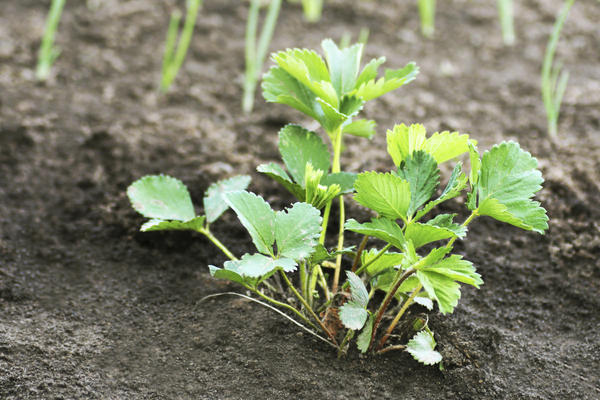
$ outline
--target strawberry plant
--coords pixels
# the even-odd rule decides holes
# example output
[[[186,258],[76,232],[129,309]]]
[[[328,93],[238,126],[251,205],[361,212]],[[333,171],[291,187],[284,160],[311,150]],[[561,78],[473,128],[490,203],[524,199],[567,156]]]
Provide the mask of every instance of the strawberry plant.
[[[442,314],[452,313],[461,295],[461,283],[479,288],[484,282],[472,263],[452,251],[455,240],[465,240],[469,224],[478,216],[487,216],[523,229],[543,233],[547,228],[547,213],[533,197],[543,182],[536,159],[514,142],[502,142],[480,155],[476,142],[467,135],[456,132],[436,132],[428,137],[422,124],[398,125],[387,131],[387,150],[395,166],[390,172],[366,171],[358,174],[341,170],[342,139],[348,134],[368,138],[375,134],[375,122],[357,117],[365,103],[411,81],[419,71],[413,62],[398,70],[388,70],[378,79],[378,68],[386,59],[373,59],[360,69],[362,44],[340,49],[329,39],[322,42],[326,61],[314,51],[293,49],[273,54],[274,65],[265,76],[262,87],[266,101],[286,104],[315,119],[330,139],[332,151],[317,133],[293,124],[285,125],[279,133],[279,149],[283,164],[272,163],[260,165],[257,169],[281,184],[299,200],[284,210],[275,211],[262,197],[245,190],[249,178],[234,178],[208,190],[205,200],[205,216],[196,216],[187,191],[179,181],[165,177],[148,177],[134,183],[128,192],[134,208],[151,219],[142,229],[192,229],[209,236],[208,221],[213,222],[228,206],[234,211],[251,238],[256,251],[237,258],[229,251],[224,251],[230,259],[222,267],[210,266],[210,273],[216,278],[235,282],[265,301],[292,314],[316,335],[338,349],[338,355],[344,354],[354,338],[359,351],[379,354],[394,350],[405,350],[421,363],[432,366],[442,359],[423,310],[437,307]],[[351,194],[355,202],[372,211],[373,219],[362,221],[345,218],[344,197]],[[457,215],[440,212],[439,205],[452,199],[460,199],[465,192],[466,219],[457,223]],[[328,221],[333,202],[337,199],[340,222],[332,249],[326,236]],[[456,162],[445,184],[441,185],[440,164],[452,161]],[[358,246],[344,247],[344,231],[350,231],[361,236]],[[463,154],[469,159],[470,168],[464,171],[462,161],[455,161]],[[338,285],[343,268],[346,280]]]

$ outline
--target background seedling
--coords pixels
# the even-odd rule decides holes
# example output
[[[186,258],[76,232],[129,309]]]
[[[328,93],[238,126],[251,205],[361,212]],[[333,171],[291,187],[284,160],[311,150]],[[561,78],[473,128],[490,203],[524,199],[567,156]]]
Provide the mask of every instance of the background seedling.
[[[502,32],[503,41],[505,45],[510,45],[514,44],[515,39],[514,26],[514,15],[513,0],[498,0],[498,8],[499,16]]]
[[[436,0],[418,0],[418,6],[421,23],[421,31],[424,37],[428,38],[432,38],[434,34],[435,30],[435,22]]]
[[[261,4],[261,0],[251,0],[247,21],[245,43],[245,56],[246,66],[244,80],[242,107],[244,112],[248,113],[252,111],[254,103],[255,91],[263,66],[265,59],[273,34],[279,14],[281,6],[281,0],[271,0],[266,14],[261,33],[259,38],[257,39],[258,22]]]
[[[65,4],[65,0],[53,0],[50,7],[46,22],[45,29],[38,55],[38,61],[36,71],[36,78],[42,81],[47,79],[50,73],[52,65],[59,55],[60,51],[54,44],[54,37],[61,18],[62,11]]]
[[[575,0],[566,0],[559,15],[556,20],[546,49],[541,75],[541,86],[542,96],[547,118],[548,133],[551,138],[555,138],[557,134],[557,125],[563,96],[566,89],[569,76],[569,72],[562,70],[561,63],[554,63],[554,56],[562,28],[568,16],[569,11]]]
[[[160,91],[165,92],[169,89],[185,59],[193,34],[198,12],[202,4],[202,0],[186,0],[186,16],[183,28],[179,35],[179,29],[181,17],[181,13],[177,10],[172,12],[166,38],[165,45],[160,86]]]

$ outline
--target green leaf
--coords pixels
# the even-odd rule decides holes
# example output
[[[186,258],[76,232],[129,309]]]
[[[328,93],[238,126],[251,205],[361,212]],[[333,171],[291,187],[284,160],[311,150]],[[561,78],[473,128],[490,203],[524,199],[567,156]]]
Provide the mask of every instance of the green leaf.
[[[338,172],[340,173],[335,173],[324,176],[321,182],[322,185],[329,186],[336,184],[340,186],[341,193],[350,193],[354,191],[354,184],[357,178],[357,174],[349,172]]]
[[[481,167],[481,160],[477,148],[473,142],[469,142],[469,156],[470,160],[471,168],[469,175],[469,181],[472,188],[478,183],[479,175]]]
[[[440,196],[436,199],[426,203],[423,209],[419,210],[415,216],[413,221],[417,221],[419,220],[439,204],[443,202],[458,196],[466,185],[467,179],[465,174],[461,173],[462,163],[459,162],[455,167],[447,185]]]
[[[356,82],[355,87],[356,88],[360,87],[367,82],[373,80],[377,77],[379,67],[387,60],[384,56],[379,58],[370,60],[361,72]]]
[[[368,349],[370,343],[372,332],[374,321],[374,315],[370,315],[363,329],[360,334],[357,338],[356,342],[357,346],[361,353],[365,353]]]
[[[275,222],[275,214],[269,205],[260,197],[252,193],[244,191],[226,193],[225,198],[228,205],[234,210],[243,226],[244,226],[251,236],[254,244],[260,253],[272,255],[273,251],[272,246],[275,240],[274,230]]]
[[[223,212],[227,210],[228,206],[225,200],[224,195],[229,192],[244,190],[248,187],[251,179],[249,176],[241,175],[216,182],[209,186],[203,200],[205,213],[209,223],[213,222],[221,216]]]
[[[255,254],[246,254],[239,260],[238,271],[244,276],[254,278],[258,278],[270,273],[279,267],[286,272],[292,272],[296,270],[296,262],[289,258],[280,258],[276,259],[257,253]]]
[[[365,138],[370,139],[374,136],[376,132],[375,129],[376,125],[375,121],[371,120],[362,119],[358,119],[348,124],[343,127],[343,133]]]
[[[460,297],[460,285],[451,278],[438,273],[426,270],[418,270],[416,274],[417,277],[430,298],[437,301],[440,311],[443,314],[452,313],[457,304]]]
[[[318,209],[322,209],[324,207],[334,198],[341,193],[341,189],[339,185],[335,184],[328,186],[321,185],[320,183],[324,174],[322,170],[314,170],[311,163],[307,163],[306,167],[304,187],[305,187],[305,201]]]
[[[219,268],[209,264],[209,268],[211,276],[218,279],[223,279],[238,283],[242,285],[246,285],[246,281],[241,275],[234,271]]]
[[[168,221],[157,219],[152,219],[143,224],[140,230],[144,232],[152,231],[167,230],[190,230],[199,232],[204,229],[205,216],[200,216],[186,222],[176,221]]]
[[[179,179],[164,175],[152,175],[146,176],[132,183],[127,190],[127,194],[134,209],[145,217],[163,220],[175,220],[185,222],[194,219],[196,215],[189,193],[185,185]]]
[[[265,174],[284,186],[286,189],[300,201],[305,201],[305,192],[301,185],[294,183],[282,167],[274,163],[267,164],[262,164],[257,167],[257,171]]]
[[[279,149],[286,167],[294,179],[296,183],[303,185],[305,180],[304,176],[307,163],[311,163],[315,169],[328,172],[330,167],[330,154],[325,144],[319,136],[315,133],[305,129],[298,125],[289,124],[283,127],[279,133]]]
[[[343,124],[350,118],[339,111],[336,107],[325,100],[317,97],[316,101],[320,105],[321,109],[322,117],[318,118],[318,120],[327,133],[329,134],[332,141],[334,141],[332,134]]]
[[[408,215],[412,216],[417,209],[430,199],[439,183],[439,170],[436,162],[433,157],[423,151],[416,151],[406,158],[398,172],[399,176],[409,182],[411,198],[410,205],[408,209]]]
[[[366,268],[366,271],[369,276],[374,276],[379,274],[387,270],[392,269],[400,265],[404,262],[405,258],[403,253],[390,252],[386,252]],[[361,254],[361,265],[364,265],[372,261],[380,251],[377,249],[371,249],[368,251],[363,251]]]
[[[325,39],[321,44],[322,48],[324,49],[331,79],[334,88],[340,98],[345,94],[353,90],[359,70],[363,47],[363,44],[356,44],[352,46],[341,49],[330,39]]]
[[[351,231],[361,234],[375,237],[391,244],[395,247],[403,251],[406,243],[401,227],[394,221],[386,218],[376,218],[378,219],[373,219],[369,222],[361,224],[353,219],[347,220],[345,224],[345,229]]]
[[[435,217],[427,222],[426,224],[449,230],[454,233],[455,237],[461,238],[465,236],[468,228],[453,222],[454,217],[458,214],[453,214],[440,214]]]
[[[356,191],[354,198],[357,202],[377,212],[382,216],[394,219],[402,218],[405,222],[411,199],[411,195],[409,187],[409,182],[397,176],[387,173],[378,173],[373,171],[359,174],[354,186]]]
[[[358,330],[363,327],[368,317],[368,311],[363,307],[353,301],[349,301],[342,306],[340,308],[339,316],[341,321],[346,328],[354,330]]]
[[[355,96],[346,95],[342,97],[340,105],[340,111],[343,115],[347,116],[346,120],[356,115],[361,111],[365,103],[365,102],[362,98]]]
[[[419,71],[419,70],[415,63],[409,63],[403,68],[395,70],[388,69],[383,77],[377,80],[374,78],[360,84],[354,93],[357,97],[362,97],[364,101],[368,101],[400,87],[414,80]],[[360,78],[362,78],[362,73]]]
[[[261,86],[263,90],[263,96],[267,102],[273,102],[287,105],[294,108],[318,121],[321,119],[322,113],[321,108],[316,100],[316,95],[308,88],[283,69],[278,67],[272,67],[264,76]]]
[[[475,268],[471,262],[463,259],[461,255],[452,255],[439,261],[432,265],[429,265],[419,270],[424,271],[434,272],[460,282],[471,285],[478,289],[483,282],[480,275],[476,272]]]
[[[346,271],[347,276],[350,287],[351,297],[352,301],[358,305],[366,308],[369,301],[369,295],[367,290],[362,280],[354,273],[350,271]]]
[[[427,224],[417,223],[411,223],[407,226],[405,234],[406,238],[411,240],[415,248],[419,248],[426,244],[440,240],[448,239],[456,236],[455,233],[450,230]]]
[[[284,211],[277,212],[275,218],[275,238],[279,256],[297,260],[308,258],[314,251],[320,235],[322,219],[319,210],[308,204],[304,203],[295,203],[292,207]]]
[[[339,253],[344,255],[349,254],[354,254],[354,246],[343,248],[342,250],[329,252],[327,250],[322,244],[318,244],[315,248],[315,252],[311,255],[310,260],[311,263],[314,264],[320,263],[327,260],[332,260],[336,258]]]
[[[442,163],[469,151],[469,135],[456,132],[445,131],[440,133],[435,133],[427,139],[422,149],[432,156],[438,164]]]
[[[482,158],[479,182],[478,184],[479,214],[490,216],[498,220],[508,223],[526,230],[532,230],[542,234],[548,228],[546,212],[538,202],[531,200],[534,194],[541,189],[543,179],[540,172],[537,168],[537,160],[529,153],[521,149],[516,142],[503,142],[485,153]]]
[[[416,360],[426,365],[433,365],[439,363],[442,359],[441,354],[435,350],[436,343],[434,339],[433,334],[426,331],[419,331],[408,343],[406,349],[413,357]]]

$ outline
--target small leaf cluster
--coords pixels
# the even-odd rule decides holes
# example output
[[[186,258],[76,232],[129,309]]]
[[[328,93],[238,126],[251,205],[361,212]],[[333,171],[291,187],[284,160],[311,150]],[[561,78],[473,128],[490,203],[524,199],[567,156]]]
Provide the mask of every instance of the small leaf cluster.
[[[437,309],[443,314],[452,313],[459,303],[462,284],[479,288],[484,282],[472,263],[452,251],[455,240],[466,240],[469,224],[478,216],[487,216],[522,229],[543,233],[547,228],[547,213],[533,197],[543,182],[536,159],[514,142],[503,142],[480,154],[475,140],[458,132],[437,132],[428,136],[424,126],[399,124],[387,131],[387,151],[395,167],[389,171],[343,172],[340,167],[341,143],[344,133],[367,137],[374,135],[374,122],[356,118],[364,103],[412,80],[418,70],[412,62],[400,70],[387,70],[382,78],[375,77],[384,58],[372,60],[360,71],[361,44],[340,49],[329,39],[323,42],[326,62],[315,51],[295,49],[273,54],[275,65],[265,76],[263,83],[264,97],[269,101],[287,104],[314,118],[332,140],[332,152],[318,133],[293,124],[286,125],[279,131],[279,149],[283,164],[271,163],[260,165],[257,170],[278,182],[299,201],[277,212],[261,197],[245,190],[249,182],[249,177],[236,177],[210,186],[204,201],[205,215],[196,216],[186,188],[177,179],[165,177],[146,177],[132,184],[128,192],[134,208],[151,219],[141,229],[192,229],[207,235],[230,259],[222,267],[210,266],[212,276],[238,283],[262,299],[288,311],[344,354],[355,335],[358,351],[380,354],[393,350],[405,350],[418,361],[428,365],[439,363],[443,357],[435,350],[436,342],[423,311]],[[237,258],[211,235],[207,226],[228,208],[233,209],[257,250]],[[372,219],[363,221],[345,217],[345,195],[372,212]],[[465,214],[470,213],[462,222],[457,222],[457,214],[440,212],[438,206],[452,199],[465,199]],[[339,226],[336,244],[332,249],[327,238],[328,218],[334,201],[338,204]],[[344,234],[347,230],[362,235],[359,246],[344,247]],[[447,180],[441,177],[440,165],[447,162],[455,163]],[[346,281],[338,286],[341,271],[345,271]],[[469,160],[470,169],[463,168],[461,157]]]

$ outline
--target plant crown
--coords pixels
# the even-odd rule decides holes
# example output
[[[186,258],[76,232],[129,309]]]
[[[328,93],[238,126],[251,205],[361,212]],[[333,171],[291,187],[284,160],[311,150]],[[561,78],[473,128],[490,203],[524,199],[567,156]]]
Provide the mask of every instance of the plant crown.
[[[339,171],[339,148],[344,133],[370,138],[375,133],[373,121],[356,118],[364,103],[415,79],[418,70],[413,62],[398,70],[387,70],[382,78],[377,78],[377,71],[385,58],[371,60],[360,72],[361,44],[341,49],[332,40],[324,40],[325,62],[314,50],[294,49],[272,54],[276,65],[264,76],[263,93],[267,101],[286,104],[314,118],[332,139],[333,155],[318,134],[294,124],[284,126],[279,133],[279,149],[285,168],[273,162],[256,168],[282,185],[299,200],[284,211],[276,211],[261,197],[245,190],[249,177],[235,177],[211,186],[204,199],[205,215],[196,216],[187,190],[179,180],[164,176],[145,177],[129,186],[128,194],[135,209],[150,219],[141,230],[189,229],[209,235],[208,225],[229,207],[234,211],[252,239],[257,252],[237,258],[227,251],[230,259],[221,267],[209,266],[214,278],[226,279],[241,285],[259,297],[291,312],[307,325],[324,334],[342,355],[356,334],[356,346],[362,352],[384,353],[391,350],[404,349],[420,362],[431,366],[442,360],[426,318],[413,303],[432,310],[435,303],[442,314],[453,313],[461,294],[459,285],[466,284],[479,288],[483,281],[471,262],[452,252],[455,240],[465,238],[468,224],[477,216],[487,216],[523,229],[543,233],[547,228],[547,213],[532,197],[541,187],[543,180],[535,159],[515,142],[502,142],[480,155],[475,141],[465,134],[445,131],[428,136],[422,124],[397,125],[387,132],[387,150],[396,167],[390,172],[366,171],[358,174]],[[336,197],[343,216],[343,195],[351,193],[357,203],[371,210],[375,216],[368,221],[342,218],[336,247],[330,250],[325,239],[328,211]],[[465,190],[469,216],[461,224],[455,221],[456,215],[436,211],[437,205],[461,195]],[[470,159],[470,171],[464,171],[460,160],[456,163],[445,185],[440,186],[440,165],[464,154]],[[343,248],[343,231],[353,231],[364,238],[358,247]],[[349,258],[345,284],[337,288],[334,282],[345,255]],[[378,331],[387,314],[394,318],[384,333]],[[281,279],[296,299],[290,302],[287,293],[281,292]],[[403,343],[387,344],[393,332],[393,339]],[[298,274],[295,284],[289,277]],[[328,284],[333,274],[334,284]]]

